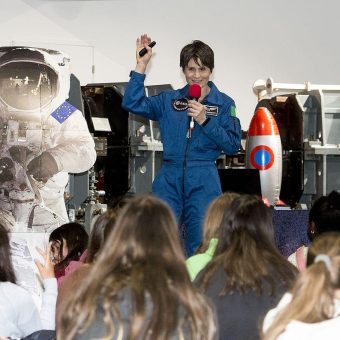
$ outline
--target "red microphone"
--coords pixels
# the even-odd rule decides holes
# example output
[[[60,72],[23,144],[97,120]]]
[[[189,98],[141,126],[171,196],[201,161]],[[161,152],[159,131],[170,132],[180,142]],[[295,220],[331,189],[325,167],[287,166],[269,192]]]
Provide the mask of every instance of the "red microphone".
[[[198,100],[201,96],[201,88],[199,84],[194,83],[189,86],[188,95],[191,100],[193,100],[198,101]],[[190,125],[190,129],[193,129],[194,127],[194,119],[195,118],[191,117]]]
[[[199,84],[194,83],[189,86],[188,95],[190,98],[190,99],[198,101],[198,100],[201,96],[201,88]]]

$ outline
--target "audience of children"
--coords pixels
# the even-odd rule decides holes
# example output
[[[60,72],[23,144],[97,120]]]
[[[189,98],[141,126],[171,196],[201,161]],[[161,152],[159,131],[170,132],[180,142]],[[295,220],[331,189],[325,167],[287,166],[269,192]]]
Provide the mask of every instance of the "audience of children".
[[[229,205],[233,199],[239,196],[238,194],[229,192],[221,195],[214,200],[209,206],[205,216],[204,224],[203,228],[204,232],[203,238],[203,242],[201,246],[198,250],[196,254],[190,257],[186,260],[186,263],[189,274],[192,281],[196,278],[197,274],[210,262],[213,256],[218,242],[217,235],[218,229],[221,223],[224,213],[228,209]]]
[[[217,335],[213,312],[207,299],[199,293],[190,280],[185,264],[185,259],[178,234],[176,219],[168,206],[160,200],[151,196],[132,198],[119,215],[116,223],[97,259],[94,263],[88,276],[69,300],[64,313],[57,319],[57,339],[90,339],[97,338],[118,339],[212,339]]]
[[[297,272],[296,268],[281,255],[275,245],[271,209],[265,205],[258,196],[242,195],[233,200],[224,215],[218,231],[218,244],[213,259],[198,276],[195,282],[206,294],[213,301],[217,311],[220,338],[233,340],[240,339],[258,339],[261,331],[261,322],[267,311],[278,303],[282,296],[292,284]]]
[[[36,262],[40,275],[43,281],[44,290],[42,296],[42,306],[39,312],[30,293],[26,290],[16,284],[16,279],[11,257],[10,248],[9,235],[6,229],[0,223],[0,336],[16,339],[25,337],[35,332],[42,330],[55,330],[55,314],[57,294],[57,282],[55,278],[53,264],[50,258],[51,254],[51,247],[49,246],[46,252],[40,251],[45,261],[44,265],[38,261]]]
[[[268,312],[264,322],[264,331],[263,340],[291,340],[300,339],[317,340],[321,339],[334,340],[339,339],[340,335],[340,233],[336,232],[328,232],[321,235],[314,239],[308,250],[307,261],[307,268],[301,272],[290,293],[285,294],[276,308]]]
[[[59,287],[66,275],[78,268],[85,260],[87,255],[88,234],[82,225],[78,223],[72,222],[64,224],[52,231],[49,237],[49,240],[52,244],[52,255],[55,265],[55,274]]]
[[[335,231],[340,232],[340,193],[333,191],[327,195],[319,197],[313,204],[310,210],[309,215],[308,236],[311,242],[317,236],[325,232]],[[295,265],[301,270],[305,269],[306,265],[306,260],[308,248],[307,246],[302,246],[289,256],[288,260]]]
[[[333,231],[340,231],[340,194],[334,191],[315,201],[310,211],[309,236],[312,242],[308,249],[307,268],[297,277],[297,270],[279,252],[275,245],[271,211],[258,196],[226,193],[214,200],[207,211],[204,226],[204,240],[197,254],[185,261],[174,216],[170,209],[164,202],[152,196],[140,196],[124,201],[122,209],[109,210],[98,218],[93,226],[89,237],[81,224],[68,223],[54,230],[50,236],[50,245],[47,252],[42,252],[46,264],[36,263],[44,283],[43,306],[39,313],[29,292],[16,285],[10,254],[9,234],[0,224],[0,337],[23,338],[38,331],[55,329],[55,312],[57,323],[57,338],[62,340],[99,338],[118,339],[240,339],[287,340],[299,338],[304,339],[337,339],[340,332],[340,234]],[[51,339],[51,333],[47,333],[40,339]],[[59,294],[57,299],[57,281],[58,277]]]

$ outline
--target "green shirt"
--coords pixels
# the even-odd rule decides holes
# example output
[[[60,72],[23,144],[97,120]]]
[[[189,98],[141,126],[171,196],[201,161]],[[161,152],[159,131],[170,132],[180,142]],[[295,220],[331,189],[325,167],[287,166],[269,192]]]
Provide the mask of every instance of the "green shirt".
[[[191,281],[193,281],[201,270],[204,269],[207,264],[212,260],[215,250],[217,246],[218,240],[217,238],[212,238],[209,243],[209,246],[206,252],[189,257],[186,261],[187,270],[188,270]]]

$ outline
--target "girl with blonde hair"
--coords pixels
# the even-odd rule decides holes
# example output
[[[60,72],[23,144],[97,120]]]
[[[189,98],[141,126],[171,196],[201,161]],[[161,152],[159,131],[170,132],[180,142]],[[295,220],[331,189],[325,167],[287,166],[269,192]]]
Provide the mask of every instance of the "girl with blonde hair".
[[[115,225],[84,283],[69,301],[64,312],[57,321],[57,338],[65,340],[76,339],[213,339],[217,336],[212,310],[206,298],[197,291],[190,281],[185,265],[185,260],[178,234],[176,219],[168,206],[160,200],[151,196],[142,196],[131,199],[120,213]]]
[[[290,293],[285,294],[277,307],[269,312],[264,321],[264,328],[263,340],[271,340],[278,339],[282,340],[297,339],[324,339],[331,340],[339,339],[340,329],[340,233],[336,232],[328,232],[320,235],[314,240],[308,250],[307,261],[307,269],[301,272],[297,280]]]

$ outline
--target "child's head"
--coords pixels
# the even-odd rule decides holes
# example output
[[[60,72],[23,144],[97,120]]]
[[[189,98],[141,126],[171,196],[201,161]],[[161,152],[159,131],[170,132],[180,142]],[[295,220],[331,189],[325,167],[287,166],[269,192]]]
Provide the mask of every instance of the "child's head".
[[[88,247],[88,252],[86,260],[87,263],[92,263],[95,259],[102,248],[110,233],[113,229],[116,221],[117,216],[117,212],[111,209],[105,212],[97,218],[91,230],[89,238]]]
[[[74,260],[78,260],[87,247],[88,239],[88,235],[84,228],[81,224],[72,222],[74,223],[67,223],[53,230],[49,237],[49,241],[52,242],[52,252],[55,264],[62,264],[66,267],[70,261]]]
[[[200,251],[206,251],[209,246],[209,243],[212,238],[217,238],[218,231],[225,212],[228,208],[233,199],[237,198],[240,194],[229,192],[231,193],[225,193],[219,196],[215,199],[212,202],[209,206],[205,216],[204,225],[204,229],[203,244]]]

